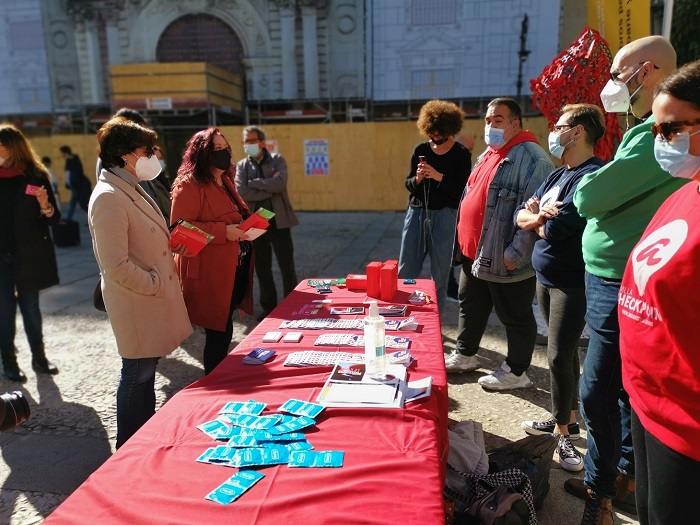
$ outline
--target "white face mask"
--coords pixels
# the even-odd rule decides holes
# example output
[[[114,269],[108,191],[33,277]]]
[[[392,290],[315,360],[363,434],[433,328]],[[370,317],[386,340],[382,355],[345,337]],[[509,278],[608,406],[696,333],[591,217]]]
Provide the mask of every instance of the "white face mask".
[[[685,132],[681,132],[674,135],[671,141],[665,141],[661,135],[657,135],[654,142],[654,155],[661,168],[668,172],[674,177],[691,179],[700,174],[700,156],[696,156],[689,153],[690,141],[690,136],[700,133],[700,129],[692,134]]]
[[[637,74],[643,66],[642,65],[633,73],[627,81],[623,82],[619,80],[609,79],[600,94],[600,97],[606,112],[611,113],[625,113],[630,109],[631,99],[641,88],[645,84],[646,80],[630,95],[627,85]]]
[[[159,160],[159,164],[160,164],[162,170],[164,170],[166,167],[166,162],[163,160]]]
[[[513,123],[511,122],[507,127],[503,129],[495,128],[487,124],[484,129],[484,138],[487,145],[488,146],[494,149],[497,149],[503,146],[507,142],[504,138],[504,133]]]
[[[147,181],[155,179],[160,173],[162,169],[159,160],[153,155],[150,157],[137,157],[135,165],[128,164],[133,167],[136,173],[136,175],[140,180]]]
[[[563,145],[561,143],[561,137],[563,133],[557,133],[553,131],[549,133],[548,140],[549,151],[555,158],[560,159],[562,158],[566,147],[573,142],[577,139],[573,138],[570,141]],[[565,133],[571,130],[564,131]]]
[[[244,144],[244,150],[247,155],[251,157],[256,157],[258,156],[260,152],[260,148],[258,144]]]

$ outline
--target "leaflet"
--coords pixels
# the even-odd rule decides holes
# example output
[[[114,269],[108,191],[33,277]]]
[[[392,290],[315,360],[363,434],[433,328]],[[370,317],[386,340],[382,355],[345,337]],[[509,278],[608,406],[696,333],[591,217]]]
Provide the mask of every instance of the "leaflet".
[[[321,334],[313,344],[319,346],[343,346],[364,347],[364,335],[342,334]],[[387,348],[404,349],[409,347],[410,341],[408,337],[385,336],[385,347]]]

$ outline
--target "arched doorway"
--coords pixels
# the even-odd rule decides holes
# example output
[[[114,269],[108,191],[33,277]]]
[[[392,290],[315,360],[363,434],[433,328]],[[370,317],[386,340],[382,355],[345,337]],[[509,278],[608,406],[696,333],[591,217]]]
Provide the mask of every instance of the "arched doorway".
[[[241,60],[243,56],[243,47],[240,39],[230,26],[215,16],[204,14],[188,14],[173,21],[163,32],[159,39],[156,49],[156,61],[161,62],[206,62],[239,76],[244,87],[245,85],[244,70]],[[194,131],[205,128],[213,123],[208,118],[209,112],[193,115],[186,119],[173,117],[158,122],[161,143],[165,145],[166,163],[175,168],[169,172],[173,178],[181,160],[181,155],[186,143]]]
[[[243,82],[244,70],[241,61],[243,54],[243,48],[240,40],[232,28],[216,17],[205,14],[190,14],[179,18],[172,22],[165,30],[159,40],[156,51],[156,58],[158,62],[207,62],[235,74],[240,75]]]

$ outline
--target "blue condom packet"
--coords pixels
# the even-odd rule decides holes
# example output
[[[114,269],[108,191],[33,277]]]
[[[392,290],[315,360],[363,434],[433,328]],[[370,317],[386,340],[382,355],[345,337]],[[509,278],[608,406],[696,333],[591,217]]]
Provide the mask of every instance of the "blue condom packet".
[[[199,425],[198,424],[196,428],[200,430],[209,436],[214,439],[220,439],[219,436],[222,432],[225,432],[231,427],[225,423],[220,420],[216,419],[211,421],[206,422]]]
[[[283,434],[275,435],[265,431],[256,431],[254,434],[255,439],[260,443],[269,442],[292,441],[301,441],[306,439],[305,435],[300,432],[294,432]]]
[[[264,416],[260,416],[244,414],[227,414],[225,417],[231,424],[246,428],[268,430],[281,421],[283,415],[277,414],[273,414]]]
[[[287,463],[289,459],[289,453],[285,446],[271,446],[273,447],[259,448],[231,449],[234,453],[230,462],[231,466],[239,467],[260,466],[283,464]]]
[[[213,451],[208,458],[207,462],[212,463],[229,465],[234,457],[237,449],[223,445],[215,447]]]
[[[205,497],[207,499],[222,504],[226,505],[231,503],[237,499],[261,479],[266,475],[259,472],[251,470],[242,470],[230,478]]]
[[[324,407],[321,405],[294,399],[288,399],[280,408],[281,411],[300,416],[306,416],[311,418],[315,418],[323,411]]]
[[[208,463],[210,463],[210,459],[214,451],[215,447],[210,447],[196,459],[197,462]]]
[[[294,451],[298,451],[309,450],[313,449],[313,446],[307,441],[297,441],[289,443],[285,443],[285,447],[290,453]]]
[[[316,424],[315,420],[305,416],[298,416],[287,422],[279,424],[271,428],[266,429],[269,433],[275,435],[284,434],[296,431]]]
[[[231,437],[228,441],[226,446],[236,448],[259,447],[260,445],[255,435],[249,431],[244,430],[239,434]]]
[[[257,402],[253,400],[242,402],[230,402],[226,403],[219,412],[219,414],[243,414],[260,415],[266,406],[266,403]]]
[[[344,452],[340,451],[301,451],[297,452],[290,452],[289,457],[289,467],[342,467],[344,458]]]

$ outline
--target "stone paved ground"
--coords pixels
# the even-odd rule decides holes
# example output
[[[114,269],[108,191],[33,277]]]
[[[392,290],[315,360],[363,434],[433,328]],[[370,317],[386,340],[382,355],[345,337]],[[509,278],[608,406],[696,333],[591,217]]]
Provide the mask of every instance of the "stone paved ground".
[[[115,415],[115,395],[120,365],[107,317],[91,307],[91,295],[98,276],[92,253],[87,228],[82,227],[83,242],[80,247],[57,249],[62,285],[42,293],[42,306],[47,353],[62,371],[56,376],[37,376],[30,368],[30,356],[19,317],[17,343],[20,364],[30,379],[22,387],[0,376],[0,392],[21,388],[30,401],[32,417],[16,430],[0,434],[0,525],[39,524],[113,452],[116,432]],[[397,258],[403,217],[402,213],[300,213],[301,225],[294,230],[295,255],[299,279],[311,277],[342,277],[349,273],[362,273],[367,261]],[[536,388],[508,393],[489,393],[475,383],[482,372],[489,372],[499,366],[505,354],[505,341],[502,326],[493,318],[482,342],[481,358],[484,369],[475,373],[449,375],[450,417],[461,420],[472,419],[482,422],[489,447],[523,437],[520,420],[541,417],[549,408],[549,382],[543,346],[537,348],[529,374]],[[201,355],[204,334],[199,328],[183,345],[159,364],[155,387],[159,406],[185,386],[202,376]],[[552,490],[538,515],[541,525],[574,525],[579,523],[583,505],[560,488],[568,475],[554,462],[551,471]],[[449,303],[443,315],[443,331],[446,351],[453,347],[457,312],[455,303]],[[250,318],[235,324],[234,343],[243,339],[256,322]],[[633,524],[637,522],[622,514],[617,514],[617,523]],[[585,451],[585,442],[582,438],[575,445]],[[276,272],[278,288],[281,282]]]

